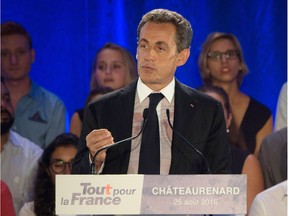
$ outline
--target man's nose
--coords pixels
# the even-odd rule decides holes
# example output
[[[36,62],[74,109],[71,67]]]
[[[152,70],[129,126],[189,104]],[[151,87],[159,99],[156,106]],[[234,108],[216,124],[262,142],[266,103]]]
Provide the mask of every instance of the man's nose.
[[[18,59],[19,59],[17,55],[16,54],[12,54],[10,57],[10,60],[11,64],[16,65],[18,63]]]
[[[156,56],[155,51],[151,48],[149,48],[146,53],[145,58],[147,60],[154,61],[156,57],[154,56]]]

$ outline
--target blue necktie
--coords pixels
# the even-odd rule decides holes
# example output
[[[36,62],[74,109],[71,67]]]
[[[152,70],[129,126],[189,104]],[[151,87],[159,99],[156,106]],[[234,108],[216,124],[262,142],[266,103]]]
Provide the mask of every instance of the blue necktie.
[[[163,98],[163,94],[159,93],[153,93],[149,95],[150,104],[149,102],[149,110],[145,127],[142,135],[142,139],[140,151],[139,164],[138,173],[141,174],[160,174],[160,147],[159,128],[158,117],[157,113],[156,108],[158,104]]]

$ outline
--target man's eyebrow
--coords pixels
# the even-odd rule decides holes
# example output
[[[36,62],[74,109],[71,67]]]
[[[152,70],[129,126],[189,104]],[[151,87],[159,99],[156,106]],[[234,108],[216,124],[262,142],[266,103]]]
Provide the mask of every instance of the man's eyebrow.
[[[148,42],[145,38],[141,38],[138,42],[139,43],[140,42],[144,42],[148,43]]]
[[[155,43],[157,44],[155,45],[163,45],[168,46],[168,44],[164,41],[159,41]]]
[[[168,44],[164,41],[158,41],[157,40],[156,45],[163,45],[168,46]],[[140,42],[144,42],[149,43],[148,40],[147,40],[144,38],[141,39],[137,42],[139,43]]]

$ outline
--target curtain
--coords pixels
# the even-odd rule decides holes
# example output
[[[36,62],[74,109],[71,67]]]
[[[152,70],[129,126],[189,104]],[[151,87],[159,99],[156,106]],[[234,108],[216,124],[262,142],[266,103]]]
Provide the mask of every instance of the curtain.
[[[31,75],[32,79],[57,95],[64,101],[70,117],[76,109],[83,107],[88,94],[91,69],[95,54],[102,45],[107,42],[114,42],[127,48],[135,57],[137,41],[137,26],[142,16],[150,10],[157,8],[165,8],[179,12],[190,21],[194,32],[191,49],[191,54],[188,62],[177,70],[176,77],[182,82],[192,87],[198,87],[202,84],[197,63],[202,44],[208,34],[214,31],[228,32],[236,35],[240,41],[249,70],[249,74],[244,79],[241,89],[246,93],[269,107],[274,115],[280,88],[287,79],[287,4],[286,0],[192,0],[75,0],[71,1],[63,0],[52,1],[30,0],[2,0],[1,15],[1,22],[12,20],[21,23],[31,35],[36,53],[36,60],[32,67]]]

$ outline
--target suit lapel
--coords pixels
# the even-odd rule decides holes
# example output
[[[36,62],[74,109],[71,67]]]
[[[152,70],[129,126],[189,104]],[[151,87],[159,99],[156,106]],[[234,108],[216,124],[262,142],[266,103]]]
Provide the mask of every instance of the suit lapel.
[[[192,89],[180,83],[176,79],[175,88],[175,94],[174,117],[174,128],[182,135],[189,140],[189,130],[190,132],[193,125],[193,117],[195,114],[194,109],[196,109],[196,103],[193,98],[193,91],[190,90]],[[183,154],[185,153],[185,149],[187,149],[187,144],[181,140],[177,134],[173,133],[172,144],[172,158],[170,170],[170,174],[180,173],[182,172],[183,164],[186,164],[183,160]]]
[[[135,93],[136,83],[135,85],[131,85],[127,88],[125,88],[119,91],[119,96],[114,100],[113,100],[111,104],[113,112],[112,114],[114,120],[116,121],[112,124],[115,125],[114,131],[116,132],[114,136],[114,141],[117,141],[131,136],[132,132],[133,113],[134,107]]]
[[[120,90],[119,91],[117,96],[111,103],[112,108],[113,112],[112,111],[113,128],[113,132],[114,142],[122,140],[132,136],[132,132],[133,114],[135,98],[137,80],[130,85]],[[116,158],[118,158],[117,163],[114,163],[114,168],[119,167],[114,171],[121,173],[127,173],[129,162],[131,147],[131,141],[129,142],[123,143],[111,149],[111,154],[115,155]],[[121,157],[118,156],[121,155]]]

